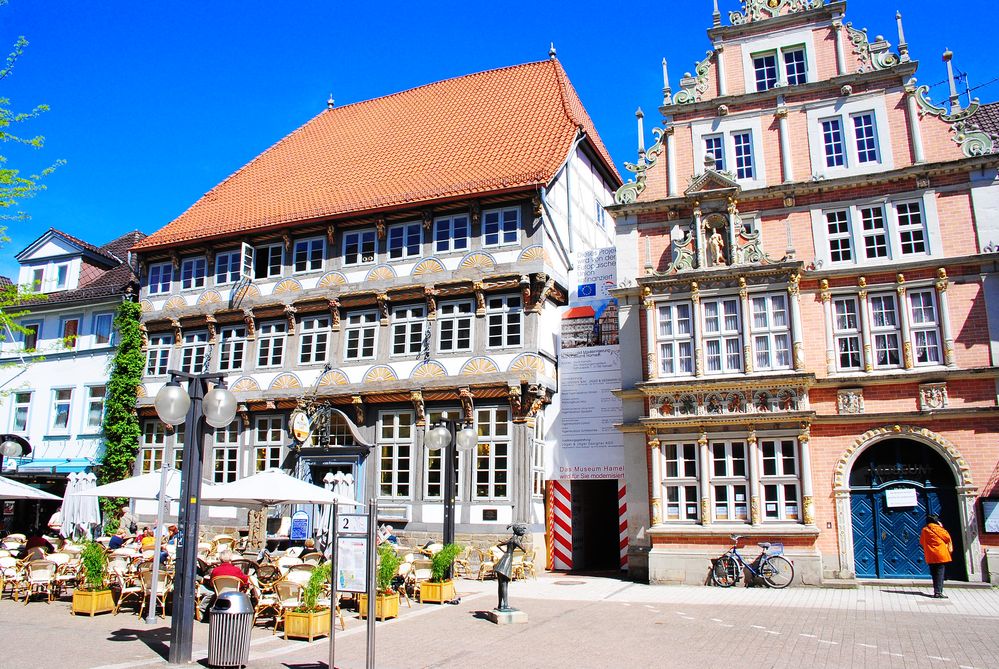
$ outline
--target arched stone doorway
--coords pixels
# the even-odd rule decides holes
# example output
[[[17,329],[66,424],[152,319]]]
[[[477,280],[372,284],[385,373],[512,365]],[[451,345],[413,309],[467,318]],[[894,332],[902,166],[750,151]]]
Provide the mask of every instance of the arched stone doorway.
[[[974,508],[975,494],[970,469],[955,447],[940,435],[921,427],[894,425],[871,430],[860,436],[841,458],[834,473],[839,552],[839,577],[882,578],[926,578],[928,574],[917,540],[927,513],[938,513],[954,539],[955,547],[954,561],[948,570],[947,579],[981,580],[980,549]]]

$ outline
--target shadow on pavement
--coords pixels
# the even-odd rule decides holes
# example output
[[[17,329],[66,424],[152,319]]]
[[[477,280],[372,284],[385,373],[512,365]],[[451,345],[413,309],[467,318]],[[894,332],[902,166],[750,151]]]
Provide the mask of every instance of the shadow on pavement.
[[[297,663],[295,664],[286,663],[283,665],[289,669],[328,669],[328,664],[324,662],[309,662],[311,663],[299,664]]]
[[[108,639],[109,641],[120,642],[129,642],[139,640],[154,652],[161,656],[163,659],[167,659],[168,653],[168,646],[166,642],[170,636],[170,631],[169,627],[160,627],[149,629],[121,629],[112,631]]]
[[[486,620],[491,621],[488,616],[488,611],[479,610],[470,612],[473,618],[482,620]]]
[[[913,596],[919,596],[933,599],[932,594],[920,591],[896,590],[881,590],[882,593],[893,594],[897,594]]]

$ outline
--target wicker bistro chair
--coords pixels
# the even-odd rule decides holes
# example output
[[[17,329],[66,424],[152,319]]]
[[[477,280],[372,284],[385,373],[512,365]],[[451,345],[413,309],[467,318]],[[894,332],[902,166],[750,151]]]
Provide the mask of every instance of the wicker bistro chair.
[[[331,606],[330,596],[330,592],[328,588],[325,588],[323,593],[317,600],[317,605],[322,606]],[[340,623],[341,629],[343,632],[345,629],[345,621],[339,602],[339,596],[338,596],[334,612]]]
[[[453,567],[453,575],[456,577],[468,577],[472,572],[472,563],[473,549],[471,545],[467,545],[455,560]]]
[[[296,556],[291,556],[285,555],[277,560],[277,565],[283,575],[287,573],[290,567],[303,564],[302,560]]]
[[[52,601],[54,593],[55,575],[58,568],[56,564],[47,560],[33,560],[25,564],[25,578],[18,584],[24,593],[24,603],[26,606],[33,594],[45,593],[47,603]]]
[[[18,592],[19,584],[25,577],[24,569],[15,557],[7,555],[0,558],[0,599],[9,585],[11,589],[11,598],[16,601],[16,593]]]
[[[117,615],[123,605],[131,601],[137,601],[140,613],[144,605],[145,593],[144,585],[135,573],[121,572],[112,572],[114,580],[117,580],[120,588],[119,592],[118,599],[113,610],[113,615]],[[151,572],[146,572],[149,573],[151,578]]]
[[[219,576],[211,579],[211,586],[216,596],[226,592],[243,592],[245,587],[241,579],[235,576]]]
[[[287,610],[295,608],[301,604],[301,598],[303,587],[299,584],[292,581],[285,580],[281,580],[274,584],[274,592],[276,599],[274,628],[272,633],[276,634],[278,626],[283,623]]]
[[[308,564],[304,564],[290,566],[283,579],[295,582],[305,587],[309,581],[315,568],[315,565]]]
[[[263,592],[267,592],[272,589],[272,585],[282,577],[280,569],[275,564],[262,564],[258,567],[255,575],[259,586]]]
[[[166,600],[167,596],[172,589],[172,581],[171,574],[165,570],[160,570],[158,574],[156,593],[157,606],[160,614],[164,614],[166,606]],[[151,571],[140,571],[140,577],[142,584],[142,602],[140,606],[139,613],[140,618],[149,605],[152,594],[152,586],[153,580]]]

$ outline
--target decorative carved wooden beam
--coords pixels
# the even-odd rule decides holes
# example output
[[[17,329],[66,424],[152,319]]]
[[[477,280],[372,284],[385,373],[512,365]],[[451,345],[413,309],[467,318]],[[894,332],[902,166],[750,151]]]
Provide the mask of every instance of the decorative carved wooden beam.
[[[355,421],[358,426],[363,426],[365,421],[365,409],[363,400],[361,395],[352,395],[352,403],[355,413]]]
[[[458,397],[462,410],[462,416],[464,424],[472,424],[474,417],[474,407],[473,396],[470,387],[459,387],[459,397]]]
[[[508,397],[514,422],[523,422],[522,409],[522,390],[520,384],[510,384],[508,387]]]
[[[424,231],[431,231],[433,222],[433,210],[428,208],[421,211]]]
[[[290,252],[292,247],[292,240],[290,235],[287,231],[281,234],[281,239],[283,240],[284,248],[286,253]]]
[[[411,401],[413,405],[416,416],[415,425],[419,427],[425,426],[426,422],[424,398],[421,390],[415,390],[411,392]]]
[[[477,201],[472,201],[470,204],[470,219],[471,225],[476,226],[479,224],[481,216],[481,204]]]
[[[473,288],[476,304],[476,317],[484,317],[486,314],[485,300],[483,290],[484,288],[482,280],[473,281]]]
[[[426,300],[427,310],[427,320],[435,320],[437,315],[437,297],[439,293],[438,289],[431,285],[424,287],[424,295]]]
[[[331,323],[332,331],[337,332],[341,329],[340,306],[340,301],[336,298],[330,298],[328,301],[328,305],[331,317]]]
[[[247,339],[255,339],[255,330],[253,308],[247,308],[243,310],[243,319],[247,329]]]
[[[287,321],[288,331],[289,335],[295,335],[295,325],[297,309],[292,305],[289,304],[284,306],[284,314]]]
[[[377,304],[380,317],[380,326],[389,326],[389,305],[390,299],[387,293],[380,293],[376,295]]]
[[[213,314],[206,314],[205,319],[208,332],[208,343],[213,344],[217,344],[217,321]]]
[[[384,240],[386,236],[386,223],[384,217],[381,216],[376,219],[375,223],[377,235],[378,240]]]
[[[179,349],[182,345],[182,328],[179,320],[175,318],[170,318],[170,325],[174,332],[174,346]]]

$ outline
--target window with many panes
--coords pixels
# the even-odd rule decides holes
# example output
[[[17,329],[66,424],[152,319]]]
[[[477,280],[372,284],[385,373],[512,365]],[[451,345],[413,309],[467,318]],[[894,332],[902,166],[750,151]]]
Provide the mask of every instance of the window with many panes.
[[[184,332],[182,342],[180,371],[190,374],[201,374],[205,369],[205,364],[209,348],[207,331]]]
[[[720,134],[704,136],[705,156],[712,156],[714,160],[714,170],[721,171],[725,170],[724,151],[724,136]]]
[[[746,522],[750,521],[749,508],[749,488],[746,444],[741,441],[721,441],[711,443],[710,450],[712,468],[710,482],[713,520],[719,522],[733,521]]]
[[[218,367],[220,372],[233,372],[242,370],[244,366],[247,339],[245,325],[223,326],[219,332],[219,360]]]
[[[852,297],[837,298],[832,301],[834,324],[833,328],[836,357],[836,366],[839,371],[857,371],[863,368],[861,340],[860,318],[857,299]]]
[[[702,301],[703,319],[703,335],[702,339],[705,353],[706,373],[712,374],[738,372],[742,370],[742,346],[741,342],[739,302],[738,298],[719,299]]]
[[[875,123],[873,111],[852,115],[858,163],[869,163],[878,162],[878,154]]]
[[[345,352],[344,359],[349,360],[361,360],[374,358],[376,351],[377,332],[379,327],[377,313],[372,311],[351,313],[346,317],[344,326]]]
[[[829,211],[825,214],[830,257],[831,262],[845,262],[853,260],[851,233],[848,212],[844,210]]]
[[[825,156],[825,162],[827,167],[840,167],[845,165],[845,150],[842,126],[842,122],[840,117],[832,117],[821,121],[823,144]]]
[[[347,231],[343,233],[343,265],[355,265],[366,264],[375,262],[377,245],[376,231],[372,229]]]
[[[895,207],[900,247],[902,255],[920,255],[927,253],[926,236],[921,206],[918,201],[896,203]]]
[[[162,376],[168,373],[170,357],[170,353],[173,347],[174,342],[172,334],[153,334],[149,336],[149,343],[147,347],[146,360],[146,376]]]
[[[241,278],[242,251],[238,250],[217,253],[215,260],[215,281],[216,285],[238,282]]]
[[[475,425],[478,435],[476,450],[474,477],[474,499],[505,499],[509,497],[510,455],[510,417],[508,408],[492,408],[476,409]]]
[[[69,425],[73,393],[73,389],[67,388],[65,389],[54,389],[52,392],[53,404],[52,402],[51,425],[52,430],[56,432],[65,432],[69,430]]]
[[[942,363],[938,318],[934,294],[932,289],[911,290],[906,293],[909,306],[910,324],[914,364],[918,366],[937,365]]]
[[[412,412],[383,412],[380,417],[380,427],[378,443],[379,451],[379,496],[391,498],[409,498],[411,493],[411,464],[414,429],[414,417]]]
[[[804,47],[794,47],[782,49],[782,53],[784,66],[785,80],[788,86],[794,85],[803,84],[807,82],[807,67]]]
[[[298,240],[294,243],[293,253],[294,269],[294,273],[301,273],[319,271],[323,270],[323,264],[325,252],[325,239],[321,237]]]
[[[410,305],[393,308],[391,324],[392,330],[392,355],[413,355],[418,354],[422,351],[426,325],[424,305]]]
[[[157,263],[149,266],[148,271],[148,293],[152,295],[169,293],[171,289],[172,278],[173,274],[173,267],[171,263]]]
[[[736,173],[737,178],[742,179],[755,179],[755,173],[752,144],[752,136],[750,132],[741,132],[733,133],[732,138],[734,149]]]
[[[325,316],[303,318],[300,324],[299,333],[299,363],[304,365],[323,363],[327,361],[328,347],[330,332],[330,316]]]
[[[184,259],[181,265],[181,286],[183,290],[200,289],[206,285],[207,267],[207,260],[203,257]]]
[[[697,443],[666,443],[662,448],[664,463],[663,475],[664,501],[664,520],[669,521],[697,521],[699,517]]]
[[[443,499],[443,474],[442,463],[445,449],[432,450],[424,447],[424,499],[432,500]],[[427,425],[432,426],[439,421],[445,418],[455,419],[462,414],[458,409],[427,410]],[[458,450],[455,466],[455,479],[458,484],[457,500],[463,498],[464,483],[460,474],[462,467],[464,461],[467,468],[466,454]]]
[[[255,247],[254,254],[254,279],[267,279],[281,276],[283,271],[283,257],[284,249],[282,244],[272,244],[270,245]]]
[[[763,91],[772,89],[781,84],[790,86],[807,83],[807,62],[805,49],[803,45],[783,47],[779,50],[757,53],[751,56],[756,91]]]
[[[280,468],[282,464],[284,433],[284,419],[280,416],[260,416],[255,418],[254,427],[254,468],[257,473],[274,468]]]
[[[889,247],[883,206],[860,207],[865,257],[869,259],[885,258],[889,256]]]
[[[228,426],[214,429],[212,454],[213,470],[213,482],[217,484],[235,481],[238,477],[239,453],[239,421],[233,421]]]
[[[487,323],[487,346],[491,348],[520,346],[522,339],[522,310],[521,297],[517,295],[508,295],[506,296],[490,296],[486,297]]]
[[[508,209],[492,210],[483,212],[482,217],[483,234],[484,246],[495,246],[519,243],[519,223],[520,213],[518,208],[506,208]]]
[[[101,430],[104,411],[104,405],[106,393],[106,388],[104,385],[87,387],[85,413],[85,424],[84,429],[88,432],[94,432]]]
[[[752,57],[756,86],[756,91],[764,91],[773,88],[777,85],[778,79],[777,55],[775,51],[766,53],[754,54]]]
[[[777,293],[751,297],[752,320],[752,338],[756,370],[770,370],[789,369],[791,365],[791,340],[786,295]]]
[[[23,433],[27,431],[29,420],[31,399],[32,395],[32,391],[18,391],[13,394],[11,426],[11,431],[17,433]]]
[[[533,437],[531,441],[531,485],[532,497],[537,498],[543,498],[545,490],[545,451],[543,414],[539,414],[536,419]]]
[[[870,309],[871,331],[874,353],[874,368],[885,368],[898,367],[901,363],[901,338],[896,298],[894,294],[886,293],[870,296]]]
[[[800,508],[796,440],[792,439],[760,440],[763,464],[760,481],[763,494],[763,518],[767,520],[788,521],[798,521],[800,517]]]
[[[286,342],[287,324],[283,321],[273,321],[260,324],[257,334],[257,368],[271,368],[283,366]]]
[[[140,474],[148,474],[159,470],[163,465],[166,435],[164,425],[161,421],[155,420],[144,421],[143,427],[142,440],[138,455],[139,469]]]
[[[436,218],[434,226],[434,236],[435,252],[443,253],[468,250],[470,233],[469,217],[465,214]]]
[[[112,343],[112,335],[113,315],[108,313],[94,315],[93,326],[94,341],[95,345],[107,345]]]
[[[692,305],[688,302],[661,304],[658,308],[658,337],[660,373],[667,376],[688,376],[694,374],[693,355],[693,332]]]
[[[828,260],[834,263],[848,263],[875,264],[883,261],[925,256],[930,253],[929,234],[922,200],[855,205],[822,213],[823,227],[814,231],[817,236],[824,234],[828,248]]]
[[[458,352],[471,350],[473,321],[475,317],[473,303],[469,300],[452,302],[443,302],[439,305],[437,317],[438,325],[438,350],[442,353]]]
[[[388,251],[390,259],[400,259],[420,256],[422,252],[422,225],[419,221],[390,226],[388,230]]]

